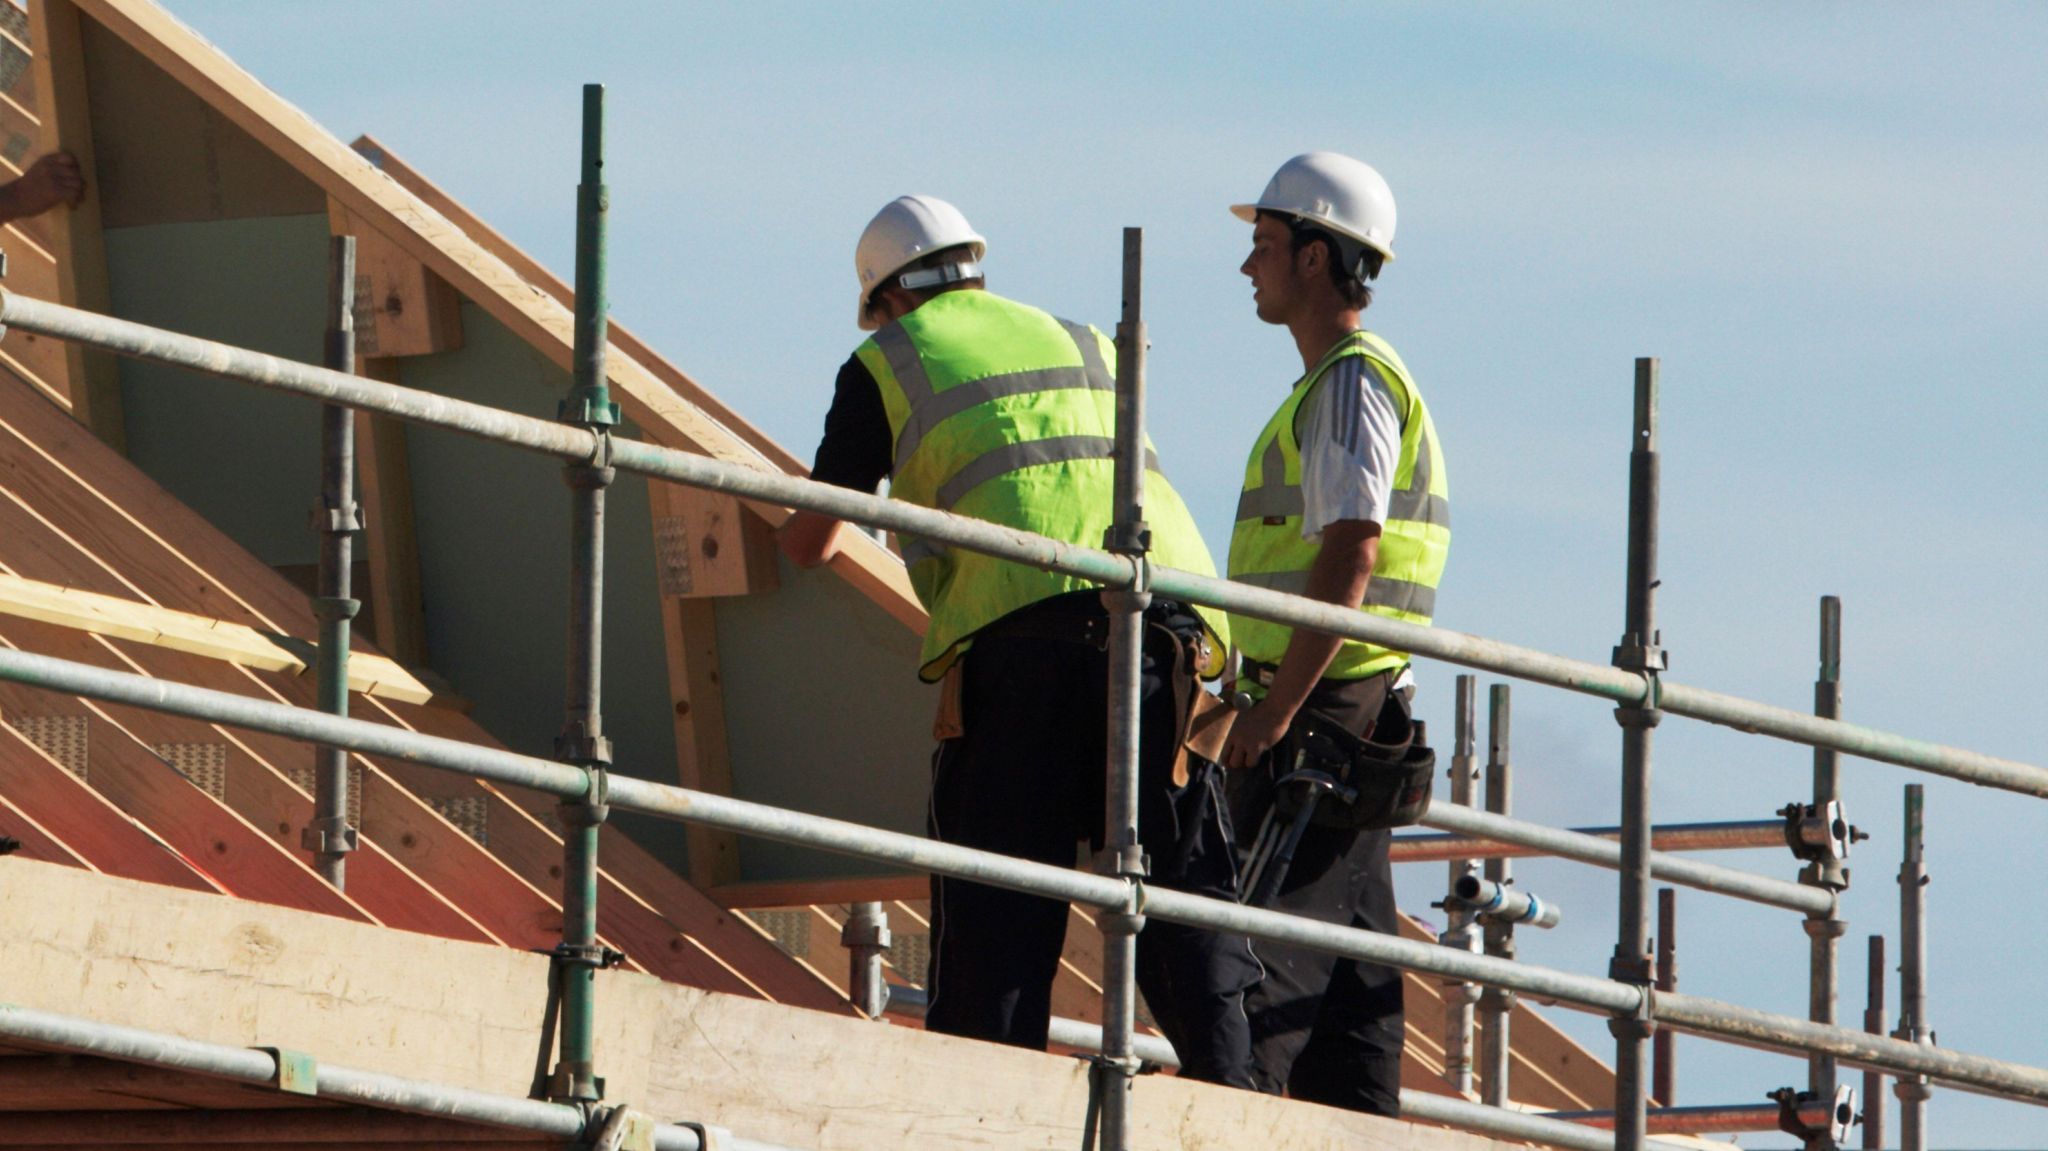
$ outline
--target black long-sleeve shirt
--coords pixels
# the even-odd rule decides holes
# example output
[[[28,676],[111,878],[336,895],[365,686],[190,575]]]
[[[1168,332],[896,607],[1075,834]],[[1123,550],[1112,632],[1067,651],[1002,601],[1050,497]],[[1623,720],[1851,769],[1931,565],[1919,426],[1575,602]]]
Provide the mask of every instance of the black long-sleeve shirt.
[[[835,394],[825,420],[824,435],[816,451],[811,479],[872,494],[892,469],[892,436],[878,384],[865,364],[853,354],[840,369],[835,384]]]

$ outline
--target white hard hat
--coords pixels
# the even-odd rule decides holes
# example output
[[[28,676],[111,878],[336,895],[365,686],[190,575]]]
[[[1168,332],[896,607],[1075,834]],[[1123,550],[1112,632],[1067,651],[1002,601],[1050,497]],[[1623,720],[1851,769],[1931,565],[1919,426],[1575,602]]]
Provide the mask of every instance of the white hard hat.
[[[1257,203],[1232,205],[1231,212],[1250,223],[1261,210],[1292,216],[1372,248],[1390,262],[1395,258],[1391,247],[1396,223],[1395,201],[1387,182],[1374,168],[1354,158],[1321,150],[1293,157],[1276,170]]]
[[[876,330],[880,325],[870,317],[869,298],[890,276],[929,253],[951,247],[972,244],[971,261],[979,261],[985,253],[986,243],[955,206],[932,196],[911,195],[899,197],[882,208],[866,226],[856,247],[856,271],[859,282],[858,323],[862,330]],[[971,262],[952,269],[959,274],[934,276],[933,283],[978,277],[979,271]]]

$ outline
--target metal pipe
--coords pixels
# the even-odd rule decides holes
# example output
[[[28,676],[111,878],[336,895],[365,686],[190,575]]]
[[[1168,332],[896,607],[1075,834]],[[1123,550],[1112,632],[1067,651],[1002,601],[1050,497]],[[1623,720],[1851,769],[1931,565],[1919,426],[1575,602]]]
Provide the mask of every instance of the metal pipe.
[[[1420,820],[1421,824],[1481,838],[1519,844],[1544,854],[1610,868],[1620,867],[1619,843],[1584,832],[1559,829],[1450,806],[1433,805]],[[1791,882],[1672,855],[1653,854],[1650,861],[1652,877],[1660,880],[1810,914],[1827,911],[1835,898],[1829,893]],[[1783,823],[1777,824],[1780,845],[1783,841]]]
[[[1839,941],[1847,931],[1848,922],[1839,915],[1839,902],[1827,915],[1809,915],[1802,924],[1809,937],[1809,1020],[1832,1026],[1837,1022]],[[1823,596],[1820,602],[1819,665],[1815,686],[1815,715],[1825,719],[1839,719],[1842,696],[1840,679],[1841,603],[1837,596]],[[1839,753],[1830,747],[1813,749],[1813,812],[1823,814],[1837,809],[1840,800]],[[1801,883],[1837,894],[1848,886],[1848,872],[1843,859],[1833,853],[1810,861],[1800,873]],[[1831,1056],[1815,1052],[1808,1058],[1808,1091],[1818,1100],[1833,1098],[1838,1072]],[[1832,1151],[1832,1140],[1823,1137],[1827,1128],[1808,1128],[1821,1133],[1809,1137],[1807,1145],[1815,1151]]]
[[[1778,1103],[1760,1104],[1649,1108],[1646,1112],[1646,1127],[1649,1134],[1692,1135],[1713,1133],[1780,1132],[1783,1113]],[[1801,1124],[1810,1130],[1828,1131],[1835,1116],[1835,1106],[1828,1098],[1797,1104],[1796,1114]],[[1594,1111],[1562,1111],[1543,1113],[1549,1118],[1600,1129],[1611,1129],[1616,1121],[1613,1111]]]
[[[1649,952],[1650,861],[1652,734],[1661,717],[1657,707],[1657,677],[1666,664],[1655,619],[1658,531],[1658,455],[1657,451],[1658,363],[1653,357],[1636,360],[1634,419],[1630,471],[1625,629],[1613,655],[1614,666],[1645,677],[1650,689],[1641,700],[1615,709],[1615,718],[1623,729],[1619,907],[1617,940],[1609,977],[1645,988],[1654,982],[1654,961]],[[1617,1149],[1640,1151],[1646,1131],[1645,1044],[1655,1024],[1647,1016],[1610,1019],[1609,1027],[1616,1039],[1615,1082],[1615,1125]]]
[[[1139,905],[1147,916],[1446,977],[1507,987],[1532,998],[1596,1013],[1634,1015],[1646,1004],[1643,989],[1611,980],[1460,952],[1438,946],[988,853],[908,835],[620,775],[611,781],[611,803],[623,809],[814,848],[1105,909]],[[499,749],[0,647],[0,680],[320,743],[562,796],[582,796],[587,785],[585,773],[575,767]],[[1674,992],[1654,1000],[1658,1019],[1690,1032],[1775,1051],[1827,1050],[1843,1064],[1930,1077],[1963,1089],[2048,1105],[2048,1070],[1834,1027]]]
[[[1658,889],[1658,924],[1656,934],[1656,989],[1661,994],[1674,991],[1678,988],[1675,889],[1667,887]],[[1656,1101],[1666,1107],[1675,1106],[1676,1061],[1675,1056],[1675,1033],[1667,1028],[1660,1028],[1652,1040],[1653,1094]]]
[[[1864,1021],[1864,1030],[1875,1037],[1885,1034],[1884,1004],[1886,972],[1883,935],[1868,936],[1867,1000]],[[1867,1068],[1863,1074],[1862,1148],[1866,1151],[1880,1151],[1885,1141],[1885,1108],[1881,1072]]]
[[[1144,614],[1152,599],[1141,579],[1128,589],[1104,588],[1101,598],[1108,613],[1108,729],[1104,851],[1097,864],[1100,874],[1135,882],[1147,877],[1145,855],[1139,841],[1139,791],[1140,717]],[[1145,371],[1146,335],[1142,315],[1143,229],[1123,229],[1122,312],[1116,331],[1117,349],[1113,510],[1104,548],[1134,564],[1142,578],[1149,533],[1144,517]],[[1100,1057],[1092,1069],[1104,1151],[1123,1151],[1131,1145],[1130,1088],[1141,1062],[1131,1048],[1135,1027],[1137,934],[1144,922],[1133,907],[1117,909],[1098,920],[1103,932],[1103,1037]]]
[[[601,684],[606,490],[616,474],[599,459],[571,463],[564,471],[571,493],[569,608],[566,651],[564,725],[555,742],[556,758],[583,769],[589,781],[583,794],[564,801],[563,929],[552,972],[561,989],[560,1061],[547,1085],[551,1099],[588,1103],[603,1098],[602,1080],[595,1074],[594,1039],[595,975],[608,961],[597,937],[599,831],[606,818],[606,771],[614,760],[611,744],[603,733]],[[583,88],[582,179],[578,189],[575,318],[574,384],[558,415],[562,422],[595,434],[603,445],[618,417],[605,383],[606,323],[604,224],[609,199],[603,180],[603,87],[592,83]]]
[[[1513,1140],[1572,1151],[1614,1151],[1616,1143],[1612,1133],[1575,1123],[1561,1121],[1541,1114],[1502,1109],[1447,1096],[1432,1094],[1404,1088],[1400,1093],[1401,1117]],[[1696,1151],[1695,1145],[1653,1139],[1646,1145],[1652,1151]]]
[[[1784,819],[1743,821],[1722,821],[1664,824],[1652,829],[1652,847],[1658,853],[1736,850],[1786,847]],[[1393,836],[1390,857],[1394,863],[1476,860],[1487,858],[1521,858],[1540,857],[1552,854],[1540,848],[1471,835],[1419,833]],[[1620,828],[1612,825],[1556,829],[1571,834],[1618,841]],[[1421,822],[1428,825],[1427,815]]]
[[[1479,877],[1467,877],[1460,880],[1453,897],[1476,910],[1485,922],[1499,921],[1507,926],[1523,924],[1546,929],[1554,927],[1561,921],[1561,910],[1556,904],[1543,901],[1533,893]]]
[[[1487,813],[1433,806],[1419,821],[1425,825],[1456,830],[1473,839],[1511,843],[1527,849],[1526,854],[1554,856],[1615,869],[1620,867],[1619,828],[1569,830],[1498,817]],[[1670,855],[1652,854],[1651,873],[1657,879],[1797,911],[1824,911],[1832,904],[1833,896],[1792,882]],[[1783,821],[1773,823],[1779,846],[1783,844]]]
[[[1479,1009],[1482,1025],[1480,1044],[1480,1078],[1483,1103],[1504,1108],[1510,1099],[1511,1046],[1510,1027],[1514,998],[1512,990],[1490,985],[1479,994]],[[1511,684],[1495,684],[1489,689],[1488,758],[1484,775],[1484,799],[1488,813],[1501,819],[1510,816],[1512,780],[1511,747]],[[1490,918],[1481,922],[1484,954],[1505,961],[1512,961],[1517,957],[1512,923]],[[1511,863],[1503,858],[1492,858],[1484,863],[1484,880],[1499,889],[1511,882]]]
[[[17,1041],[257,1085],[275,1084],[280,1070],[280,1057],[263,1050],[217,1044],[0,1003],[0,1036]],[[565,1140],[585,1141],[597,1132],[608,1111],[504,1096],[320,1062],[315,1071],[315,1092],[321,1099],[542,1133]],[[657,1151],[700,1151],[703,1142],[692,1128],[664,1123],[654,1128]],[[788,1151],[774,1144],[733,1137],[725,1144],[737,1151]]]
[[[1932,1045],[1934,1032],[1928,1027],[1925,974],[1927,954],[1925,928],[1927,873],[1924,856],[1924,786],[1909,783],[1904,790],[1904,856],[1899,874],[1901,975],[1899,1024],[1892,1036],[1919,1045]],[[1930,1091],[1926,1077],[1908,1074],[1896,1077],[1893,1090],[1900,1103],[1900,1151],[1926,1151],[1925,1110]]]
[[[351,623],[361,606],[352,596],[352,535],[362,527],[354,494],[354,414],[346,407],[329,403],[322,408],[322,488],[312,524],[320,539],[317,591],[310,604],[320,627],[317,667],[316,699],[320,709],[341,717],[348,714],[348,667]],[[356,831],[348,825],[349,781],[347,754],[336,748],[313,748],[314,817],[301,834],[302,847],[313,853],[315,870],[337,890],[346,890],[346,856],[356,847]],[[353,374],[355,363],[353,310],[357,242],[352,235],[331,237],[329,317],[325,354],[328,369]]]
[[[841,943],[849,950],[849,1000],[871,1019],[880,1019],[889,999],[889,989],[883,977],[884,955],[892,943],[885,907],[881,902],[860,902],[852,905],[849,917],[842,928]]]
[[[1450,979],[1442,984],[1445,1009],[1445,1038],[1444,1079],[1460,1095],[1473,1091],[1473,1046],[1476,1003],[1480,992],[1475,984]],[[1476,756],[1476,676],[1461,674],[1455,679],[1455,729],[1451,776],[1451,804],[1464,808],[1473,806],[1478,772]],[[1478,951],[1480,941],[1473,909],[1448,897],[1444,903],[1447,924],[1438,941],[1444,946],[1468,952]],[[1468,856],[1449,859],[1447,891],[1454,891],[1461,880],[1480,877],[1479,860]]]
[[[1446,1096],[1402,1088],[1399,1097],[1402,1119],[1422,1121],[1484,1134],[1505,1136],[1569,1151],[1613,1151],[1613,1136],[1597,1130],[1529,1113],[1492,1107]],[[1050,1021],[1049,1038],[1052,1043],[1081,1050],[1100,1050],[1102,1028],[1078,1020],[1056,1017]],[[1168,1041],[1161,1036],[1138,1035],[1133,1043],[1136,1054],[1147,1063],[1170,1069],[1180,1068],[1179,1057]],[[894,1013],[922,1017],[927,1000],[923,988],[899,986],[889,988],[888,1009]],[[1651,1144],[1657,1151],[1687,1151],[1686,1145],[1662,1142]]]
[[[27,297],[0,288],[0,324],[108,351],[338,403],[566,459],[591,459],[601,448],[595,437],[576,429],[480,405],[335,373],[295,362]],[[908,534],[1115,587],[1132,586],[1137,566],[1122,557],[954,515],[787,475],[759,463],[739,463],[623,439],[611,445],[611,463],[621,470]],[[1649,688],[1641,675],[1438,627],[1423,627],[1295,596],[1165,567],[1150,567],[1153,594],[1381,646],[1628,704],[1641,702]],[[2048,769],[1806,714],[1660,679],[1657,704],[1667,712],[2005,790],[2048,798]]]

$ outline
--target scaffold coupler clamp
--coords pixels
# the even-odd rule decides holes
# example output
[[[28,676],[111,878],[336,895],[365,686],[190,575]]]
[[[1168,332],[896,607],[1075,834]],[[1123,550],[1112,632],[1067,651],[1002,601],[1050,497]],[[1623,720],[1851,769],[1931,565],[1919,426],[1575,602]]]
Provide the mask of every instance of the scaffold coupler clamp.
[[[842,947],[849,949],[871,948],[878,952],[887,951],[894,942],[885,916],[858,909],[863,905],[858,905],[842,927],[840,939]]]
[[[734,1146],[734,1137],[729,1129],[708,1123],[684,1122],[676,1125],[695,1132],[698,1136],[700,1151],[727,1151]],[[651,1151],[653,1144],[651,1138],[648,1146]]]
[[[586,1130],[591,1132],[586,1143],[579,1145],[587,1151],[653,1151],[656,1146],[655,1132],[658,1125],[651,1116],[624,1105],[605,1108],[586,1104]]]
[[[1668,669],[1668,651],[1660,646],[1661,632],[1653,631],[1647,640],[1635,631],[1624,635],[1621,642],[1612,649],[1611,666],[1641,675],[1646,682],[1645,694],[1639,702],[1616,707],[1616,721],[1625,727],[1656,727],[1661,720],[1661,672]]]
[[[1843,1083],[1835,1088],[1830,1098],[1824,1101],[1815,1093],[1784,1086],[1766,1096],[1779,1106],[1779,1130],[1802,1140],[1813,1151],[1831,1151],[1846,1141],[1857,1114],[1857,1096],[1853,1087]],[[1827,1110],[1822,1121],[1816,1125],[1807,1118],[1816,1110],[1815,1103],[1826,1102]]]
[[[318,854],[335,855],[356,851],[359,845],[358,830],[350,825],[345,812],[329,818],[312,820],[301,831],[301,845],[304,850]]]
[[[1651,1039],[1657,1031],[1654,977],[1654,961],[1648,956],[1626,960],[1618,956],[1610,961],[1609,979],[1635,984],[1640,994],[1635,1010],[1627,1014],[1610,1016],[1608,1023],[1609,1032],[1618,1039]]]

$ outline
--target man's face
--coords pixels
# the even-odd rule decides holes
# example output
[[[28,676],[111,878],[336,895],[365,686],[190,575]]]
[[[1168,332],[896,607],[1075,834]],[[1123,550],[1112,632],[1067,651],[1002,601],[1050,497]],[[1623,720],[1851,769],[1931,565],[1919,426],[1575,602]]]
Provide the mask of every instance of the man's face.
[[[1254,224],[1252,250],[1239,269],[1253,282],[1255,307],[1260,320],[1275,324],[1286,324],[1303,298],[1303,286],[1296,253],[1292,249],[1290,231],[1282,222],[1270,216],[1260,216]]]

